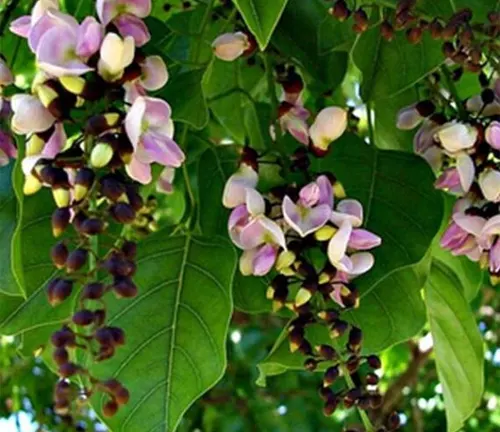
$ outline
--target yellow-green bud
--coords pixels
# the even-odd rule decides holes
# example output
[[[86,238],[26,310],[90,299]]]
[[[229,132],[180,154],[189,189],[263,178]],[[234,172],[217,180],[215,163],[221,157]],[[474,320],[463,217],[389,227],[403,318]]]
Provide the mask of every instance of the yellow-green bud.
[[[325,284],[329,282],[330,282],[330,277],[326,272],[325,274],[324,272],[320,274],[318,278],[318,283],[321,285]]]
[[[68,91],[76,95],[81,95],[83,92],[86,84],[86,80],[80,77],[72,76],[64,76],[59,78],[60,84]]]
[[[113,156],[114,152],[112,148],[109,144],[105,143],[98,143],[93,149],[91,153],[91,165],[96,168],[101,168],[106,166],[111,160]]]
[[[341,199],[346,198],[347,195],[343,186],[338,180],[333,186],[333,189],[334,195],[336,198]]]
[[[322,242],[327,241],[329,241],[334,235],[337,231],[337,229],[329,225],[325,225],[314,233],[314,235],[315,239]]]
[[[276,270],[280,272],[284,269],[289,267],[292,265],[296,258],[296,254],[293,252],[289,250],[285,251],[282,251],[279,255],[276,264]]]
[[[88,192],[88,187],[87,187],[83,185],[76,184],[74,187],[73,192],[73,194],[75,201],[79,201],[83,200],[86,196]]]
[[[31,175],[26,175],[25,180],[23,188],[23,193],[26,195],[32,195],[39,191],[41,189],[42,185],[42,184],[35,176]]]
[[[275,291],[273,287],[271,286],[269,286],[266,292],[266,298],[270,300],[272,300],[274,297],[274,293]]]
[[[45,145],[45,141],[38,136],[37,134],[33,134],[26,143],[26,156],[30,156],[39,155],[42,151]]]
[[[50,87],[46,85],[40,85],[37,89],[37,93],[38,97],[43,105],[47,108],[49,107],[51,103],[59,97],[58,93]]]
[[[308,290],[304,288],[300,288],[296,295],[295,300],[295,304],[298,308],[299,307],[307,303],[308,303],[312,296],[312,293]]]
[[[69,206],[71,197],[70,196],[70,192],[68,189],[62,188],[56,188],[52,190],[53,197],[56,204],[59,208],[65,207]]]

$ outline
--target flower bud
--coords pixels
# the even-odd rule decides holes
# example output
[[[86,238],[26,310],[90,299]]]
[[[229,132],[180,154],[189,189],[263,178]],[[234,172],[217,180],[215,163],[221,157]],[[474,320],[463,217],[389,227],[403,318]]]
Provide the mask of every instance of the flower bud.
[[[366,359],[369,366],[373,369],[380,369],[382,365],[379,357],[375,355],[371,355],[366,358]]]
[[[73,315],[72,320],[75,325],[80,326],[87,326],[93,323],[94,319],[94,315],[92,311],[85,309],[78,311]]]
[[[73,376],[79,372],[80,368],[75,364],[70,362],[71,363],[66,363],[60,366],[58,370],[58,373],[61,377],[66,378]]]
[[[110,162],[113,157],[114,152],[112,146],[106,143],[99,143],[92,149],[91,156],[91,165],[96,168],[102,168],[106,166]]]
[[[366,381],[368,385],[377,385],[379,381],[379,376],[373,373],[368,373],[366,376]]]
[[[127,259],[131,260],[135,259],[137,252],[137,245],[135,242],[129,241],[125,241],[122,246],[121,249],[122,252]]]
[[[500,171],[492,169],[487,169],[479,175],[478,182],[482,193],[487,200],[496,203],[500,202]]]
[[[52,355],[53,358],[55,362],[58,366],[68,363],[69,359],[69,354],[67,350],[63,347],[60,347],[55,349]]]
[[[52,229],[54,237],[59,237],[65,230],[69,224],[71,215],[69,208],[60,208],[56,209],[52,215]]]
[[[496,150],[500,150],[500,122],[498,121],[492,121],[486,129],[485,134],[485,139],[488,144],[494,149]]]
[[[330,361],[334,360],[337,356],[337,353],[334,348],[328,345],[323,344],[323,345],[316,346],[315,348],[319,355],[325,359]]]
[[[127,66],[131,65],[134,59],[135,49],[135,43],[133,37],[129,36],[122,38],[115,33],[107,33],[101,45],[100,52],[100,59],[98,63],[98,71],[104,80],[111,82],[118,80],[123,76],[124,71]]]
[[[98,136],[119,126],[121,118],[120,114],[111,112],[111,113],[102,114],[91,117],[87,122],[85,129],[85,132],[87,135]]]
[[[86,264],[88,256],[88,251],[82,248],[78,248],[71,252],[68,257],[66,263],[67,273],[71,273],[75,272],[79,270]]]
[[[100,181],[100,191],[102,195],[103,195],[111,201],[115,202],[126,199],[125,191],[126,193],[125,185],[116,176],[112,175],[107,175],[102,177]]]
[[[345,131],[347,127],[347,111],[339,107],[332,106],[324,109],[320,111],[309,131],[312,142],[313,150],[318,153],[323,155],[328,151],[330,144],[341,136]]]
[[[51,257],[54,264],[58,269],[60,269],[64,268],[67,259],[69,254],[68,249],[64,243],[60,242],[53,246],[51,250]]]
[[[413,129],[417,126],[423,121],[423,117],[416,108],[416,104],[414,104],[403,108],[398,112],[397,117],[396,128],[403,130],[409,130]]]
[[[130,398],[130,394],[128,390],[126,388],[122,387],[114,394],[116,402],[120,405],[124,405],[127,404]]]
[[[345,0],[337,0],[334,4],[332,9],[331,9],[330,13],[341,22],[342,22],[349,18],[351,12],[346,3]]]
[[[48,284],[47,290],[49,303],[53,306],[57,306],[69,297],[71,296],[73,287],[73,281],[69,280],[59,279],[55,279]]]
[[[130,204],[125,203],[121,202],[114,205],[110,208],[110,213],[113,218],[118,222],[122,224],[128,224],[133,223],[136,217],[136,213]]]
[[[240,31],[235,33],[226,33],[219,36],[213,41],[212,46],[215,56],[224,61],[233,61],[244,54],[251,46],[248,36]]]
[[[102,298],[105,292],[105,287],[102,283],[98,282],[94,282],[86,285],[83,289],[82,295],[82,299],[96,300]]]
[[[390,431],[395,430],[399,428],[400,424],[401,423],[399,414],[397,412],[393,412],[389,417],[387,421],[387,425]]]
[[[440,39],[442,36],[443,31],[443,27],[441,23],[439,22],[437,18],[435,18],[431,23],[429,27],[430,29],[431,37],[434,39]]]
[[[318,361],[313,358],[309,358],[305,360],[304,364],[304,368],[309,371],[312,372],[316,370],[318,365]]]
[[[332,385],[340,375],[339,367],[337,366],[333,366],[329,368],[328,368],[325,373],[323,379],[323,385],[324,387],[328,387]]]
[[[95,175],[94,171],[88,168],[81,168],[77,173],[75,180],[75,184],[73,192],[74,199],[77,201],[80,201],[85,198],[94,181]]]
[[[284,269],[288,268],[292,265],[296,258],[296,254],[292,251],[290,250],[286,250],[288,251],[282,251],[278,257],[277,261],[275,266],[277,271],[280,272]]]
[[[30,174],[25,177],[25,179],[23,189],[23,193],[26,195],[32,195],[38,192],[42,187],[42,183],[34,176]]]
[[[338,319],[339,315],[337,311],[332,309],[328,310],[325,310],[318,313],[318,317],[324,320],[328,323],[332,323]]]
[[[68,327],[65,327],[53,333],[51,337],[51,342],[54,347],[63,347],[67,346],[69,347],[74,346],[76,340],[75,335]]]
[[[347,330],[349,325],[348,324],[348,323],[342,320],[336,320],[333,324],[330,331],[330,338],[335,339],[342,336]]]
[[[132,298],[137,296],[138,291],[137,287],[130,278],[126,277],[115,277],[113,288],[117,297],[120,298]]]
[[[70,190],[64,187],[58,187],[52,189],[52,194],[57,207],[62,208],[68,207],[70,203],[71,199]]]
[[[97,235],[103,232],[105,228],[105,224],[102,220],[95,218],[90,218],[83,221],[79,229],[80,232],[87,235]]]
[[[314,236],[316,240],[321,242],[328,241],[332,238],[337,231],[337,229],[330,225],[325,225],[314,233]]]
[[[323,414],[326,416],[331,416],[335,411],[338,405],[339,401],[337,397],[336,396],[332,396],[332,397],[328,399],[323,408]]]
[[[385,40],[389,42],[393,40],[394,36],[394,29],[390,22],[386,20],[384,21],[383,21],[380,27],[380,31],[382,36]]]
[[[113,417],[118,411],[118,407],[119,409],[118,403],[114,400],[109,400],[104,404],[103,409],[103,415],[108,418],[109,418]]]

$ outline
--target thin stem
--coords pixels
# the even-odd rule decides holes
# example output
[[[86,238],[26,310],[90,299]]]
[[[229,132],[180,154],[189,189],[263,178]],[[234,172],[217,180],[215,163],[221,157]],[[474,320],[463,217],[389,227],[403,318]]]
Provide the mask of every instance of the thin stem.
[[[459,117],[463,120],[467,119],[467,114],[464,107],[455,85],[453,81],[451,73],[447,66],[443,65],[441,69],[442,69],[448,89],[456,104]]]
[[[340,354],[339,362],[339,367],[349,389],[354,389],[356,386],[352,379],[349,371],[345,364],[344,360],[341,355]],[[366,412],[361,409],[357,406],[357,410],[365,428],[366,432],[374,432],[374,427],[371,422]],[[332,339],[332,345],[339,354],[342,353],[336,341]]]

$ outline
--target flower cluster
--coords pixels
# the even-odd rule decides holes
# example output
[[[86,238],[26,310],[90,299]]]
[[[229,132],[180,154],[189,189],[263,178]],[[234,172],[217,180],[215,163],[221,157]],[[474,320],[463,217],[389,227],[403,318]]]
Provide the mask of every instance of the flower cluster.
[[[307,356],[303,367],[312,371],[324,364],[325,373],[320,395],[324,402],[324,415],[331,415],[342,400],[346,407],[356,406],[361,409],[378,407],[382,399],[376,388],[378,377],[372,371],[356,384],[334,391],[330,388],[341,374],[349,381],[351,375],[359,373],[360,366],[366,363],[373,369],[380,368],[380,360],[375,356],[361,356],[362,331],[341,318],[342,312],[359,306],[359,293],[352,280],[373,268],[374,258],[369,250],[381,245],[381,238],[363,228],[363,207],[357,200],[347,199],[341,183],[328,173],[315,174],[313,179],[300,185],[295,184],[271,189],[269,193],[261,194],[257,189],[259,178],[259,155],[247,146],[243,151],[240,167],[227,181],[223,196],[223,205],[232,210],[228,223],[229,234],[234,244],[243,251],[240,260],[240,270],[243,275],[272,276],[267,296],[273,303],[274,312],[286,306],[298,316],[288,326],[290,350]],[[320,325],[328,327],[332,343],[313,346],[307,338],[307,327]],[[303,160],[310,158],[300,147],[294,158]],[[307,174],[309,163],[302,163],[303,171]],[[340,345],[347,335],[347,343]]]
[[[14,80],[13,76],[9,68],[5,62],[4,59],[0,58],[0,122],[3,122],[8,119],[10,111],[10,101],[3,97],[3,88],[13,84]],[[0,129],[0,167],[7,165],[11,158],[17,157],[17,149],[12,138],[6,127],[7,130]]]
[[[52,336],[53,356],[61,379],[55,389],[55,405],[58,413],[67,415],[73,400],[82,396],[87,398],[95,391],[104,391],[109,397],[103,408],[105,416],[112,416],[130,398],[127,389],[116,379],[100,380],[92,376],[85,366],[77,364],[72,349],[82,349],[96,362],[111,358],[126,341],[123,329],[106,324],[106,297],[133,298],[139,291],[132,279],[136,271],[136,244],[133,239],[139,219],[149,223],[151,207],[140,195],[138,185],[152,183],[152,163],[165,167],[156,187],[166,193],[171,191],[174,172],[184,161],[185,155],[173,139],[174,129],[170,106],[163,100],[148,96],[147,91],[158,90],[166,84],[168,77],[167,67],[160,56],[145,56],[141,47],[149,41],[150,34],[143,20],[151,11],[151,0],[96,0],[97,19],[91,16],[80,22],[59,10],[59,1],[39,0],[34,6],[30,16],[21,17],[12,23],[11,31],[26,39],[37,61],[37,71],[30,94],[16,93],[9,101],[1,100],[3,107],[11,106],[11,130],[26,139],[22,169],[25,175],[24,193],[33,194],[45,186],[51,189],[57,207],[52,217],[53,235],[62,238],[52,249],[50,257],[61,273],[47,285],[49,302],[55,307],[69,298],[77,307],[76,313]],[[7,134],[1,133],[0,162],[15,155],[15,150]],[[2,61],[0,67],[1,87],[14,81]],[[110,249],[105,253],[95,240],[97,236],[109,238]],[[110,233],[112,226],[126,225],[118,239]],[[87,388],[79,388],[70,378],[81,375]],[[75,229],[73,234],[68,231],[69,225]]]
[[[500,275],[500,167],[500,123],[497,118],[500,113],[500,80],[496,80],[493,86],[485,88],[481,94],[468,99],[463,108],[468,110],[467,118],[448,118],[442,113],[435,113],[435,105],[429,101],[423,101],[403,109],[398,113],[397,126],[402,129],[412,129],[421,124],[414,138],[414,150],[426,159],[439,175],[434,186],[460,197],[455,205],[451,223],[441,239],[441,246],[451,251],[453,255],[463,255],[489,269],[493,282],[497,282]]]

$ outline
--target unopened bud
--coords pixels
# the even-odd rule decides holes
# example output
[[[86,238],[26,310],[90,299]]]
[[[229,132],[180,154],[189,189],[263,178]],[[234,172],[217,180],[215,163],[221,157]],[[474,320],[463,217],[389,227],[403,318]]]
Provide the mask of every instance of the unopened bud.
[[[383,21],[380,27],[380,31],[383,38],[387,41],[392,41],[394,37],[394,29],[390,22],[386,21]]]
[[[244,54],[251,46],[248,36],[242,32],[238,32],[234,33],[226,33],[219,36],[213,41],[212,46],[215,56],[224,61],[233,61]]]
[[[320,156],[326,154],[332,142],[338,139],[345,131],[347,127],[347,111],[339,107],[332,106],[332,107],[325,108],[319,112],[314,122],[309,131],[312,142],[312,150]]]
[[[103,409],[103,415],[108,418],[112,417],[117,413],[118,409],[118,403],[114,400],[110,400],[104,404]]]
[[[59,187],[57,188],[53,188],[52,190],[52,194],[57,207],[61,208],[68,207],[70,203],[71,197],[69,189],[63,187]]]
[[[64,268],[67,259],[69,254],[68,250],[66,246],[63,242],[58,243],[52,247],[51,252],[51,257],[54,264],[58,269],[60,269]]]
[[[101,168],[106,166],[110,162],[112,158],[114,153],[113,148],[109,144],[105,143],[98,143],[93,149],[91,153],[91,163],[93,167],[97,168]]]
[[[56,209],[52,215],[52,229],[54,237],[59,237],[65,230],[69,224],[71,215],[69,208],[60,208]]]
[[[325,373],[323,379],[323,385],[324,387],[328,387],[332,385],[340,375],[339,367],[337,366],[333,366],[329,368],[328,368]]]
[[[26,195],[32,195],[38,192],[42,187],[42,183],[34,176],[30,174],[25,177],[25,179],[23,189],[23,193]]]
[[[309,371],[312,372],[316,370],[318,365],[318,361],[313,358],[309,358],[305,360],[304,364],[304,368]]]
[[[289,250],[285,251],[282,251],[278,257],[277,261],[275,266],[277,271],[280,272],[284,269],[288,268],[293,264],[296,259],[296,255],[293,251]]]
[[[94,315],[92,311],[85,309],[78,311],[73,315],[72,320],[75,325],[80,326],[87,326],[93,323],[94,319]]]
[[[94,171],[88,168],[81,168],[77,173],[75,180],[74,192],[74,200],[79,201],[85,198],[94,181],[95,175]]]
[[[66,266],[68,273],[72,273],[79,270],[86,264],[88,256],[88,251],[82,248],[78,248],[70,253],[68,257],[66,262]]]
[[[350,16],[351,12],[346,3],[345,0],[337,0],[334,4],[333,8],[331,9],[330,13],[341,22],[345,21]]]
[[[337,229],[330,225],[325,225],[314,233],[314,236],[316,240],[322,242],[329,241],[334,235],[337,231]]]

